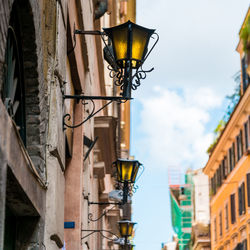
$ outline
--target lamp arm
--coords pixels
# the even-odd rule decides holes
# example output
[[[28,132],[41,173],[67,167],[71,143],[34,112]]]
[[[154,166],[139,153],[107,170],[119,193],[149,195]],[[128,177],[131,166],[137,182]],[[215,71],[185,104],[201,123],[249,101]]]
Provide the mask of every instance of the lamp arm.
[[[80,231],[85,232],[91,232],[86,235],[82,237],[81,236],[81,240],[86,238],[95,233],[100,233],[102,237],[103,237],[110,240],[115,240],[112,238],[110,238],[104,235],[103,233],[106,233],[113,234],[111,235],[116,237],[116,239],[119,239],[119,236],[112,232],[108,230],[100,229],[92,229],[94,230],[88,229],[83,229]]]
[[[80,126],[86,122],[94,116],[99,112],[105,108],[110,104],[115,101],[119,103],[122,103],[132,99],[133,98],[126,98],[119,96],[93,96],[75,95],[63,95],[63,98],[66,99],[74,99],[78,101],[81,100],[83,105],[89,104],[84,101],[86,100],[90,100],[92,103],[93,108],[92,109],[91,113],[88,115],[86,119],[85,119],[80,123],[76,125],[70,125],[65,122],[66,119],[66,117],[69,122],[71,120],[71,116],[69,113],[64,115],[63,120],[63,126],[65,130],[65,127],[72,128],[76,128]],[[96,111],[95,110],[95,104],[93,100],[110,100],[107,103]]]
[[[80,123],[76,125],[70,126],[72,125],[68,125],[65,121],[66,117],[69,122],[71,118],[71,115],[69,114],[64,115],[63,120],[63,126],[65,129],[65,126],[69,128],[76,128],[80,126],[86,122],[90,119],[95,115],[106,107],[114,101],[112,100],[108,102],[102,107],[100,108],[96,111],[95,110],[95,105],[93,100],[89,100],[92,102],[93,106],[93,108],[91,112],[87,117],[86,119],[85,119]]]
[[[98,217],[94,219],[91,218],[93,218],[93,214],[91,213],[88,214],[88,220],[92,222],[95,222],[99,220],[106,215],[109,211],[113,210],[116,206],[115,204],[114,206],[113,206],[109,209],[107,209]]]
[[[101,108],[95,112],[95,105],[93,100],[89,100],[92,102],[93,106],[93,108],[91,112],[87,117],[86,119],[85,119],[80,123],[76,125],[70,126],[72,125],[70,125],[65,122],[66,119],[66,117],[69,122],[71,119],[71,115],[69,114],[65,114],[63,118],[63,127],[65,130],[65,126],[69,128],[73,128],[73,129],[78,127],[85,123],[87,121],[91,118],[97,113],[103,109],[112,102],[112,101],[106,104]],[[85,105],[84,103],[83,105]]]

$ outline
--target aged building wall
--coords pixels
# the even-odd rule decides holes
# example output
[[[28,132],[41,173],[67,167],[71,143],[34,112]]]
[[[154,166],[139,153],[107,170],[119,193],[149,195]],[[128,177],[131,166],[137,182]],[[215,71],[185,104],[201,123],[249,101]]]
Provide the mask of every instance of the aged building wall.
[[[1,119],[0,123],[1,131],[0,139],[1,155],[1,188],[2,192],[1,201],[1,249],[8,246],[2,244],[5,237],[5,244],[11,244],[20,249],[28,247],[33,247],[40,250],[43,246],[44,218],[45,211],[44,207],[45,201],[46,180],[45,159],[45,146],[47,113],[46,92],[46,86],[44,85],[43,72],[41,24],[40,7],[38,1],[2,1],[0,5],[1,19],[0,28],[1,32],[0,57],[0,89],[1,93],[0,106],[0,113]],[[7,233],[13,230],[17,233],[10,238],[6,238]],[[25,118],[25,123],[20,121]]]
[[[71,125],[81,123],[92,110],[91,102],[85,103],[64,99],[63,94],[107,95],[107,72],[104,67],[104,61],[102,53],[103,46],[100,37],[88,36],[73,36],[74,27],[83,30],[101,29],[101,18],[110,19],[109,23],[118,24],[121,1],[113,1],[111,5],[112,14],[101,17],[106,11],[98,1],[34,0],[8,0],[0,3],[0,73],[0,198],[0,249],[8,248],[25,249],[60,249],[65,245],[66,249],[86,249],[97,250],[110,248],[118,249],[111,240],[105,240],[98,234],[83,239],[82,229],[103,229],[110,230],[117,234],[117,221],[121,219],[122,209],[117,206],[103,216],[102,215],[109,207],[101,205],[89,205],[87,201],[108,202],[108,193],[115,188],[114,171],[111,165],[120,155],[121,142],[119,138],[121,134],[120,117],[120,104],[113,103],[109,111],[105,109],[78,128],[64,128],[63,123],[64,114],[70,113],[72,119],[66,121]],[[97,140],[94,149],[90,150],[84,139]],[[64,222],[75,222],[73,229],[64,229]],[[107,101],[96,101],[96,110],[104,105]],[[116,90],[111,88],[110,96],[118,94]],[[88,218],[93,213],[92,221]],[[125,125],[129,130],[129,122]],[[101,216],[99,221],[94,220]]]

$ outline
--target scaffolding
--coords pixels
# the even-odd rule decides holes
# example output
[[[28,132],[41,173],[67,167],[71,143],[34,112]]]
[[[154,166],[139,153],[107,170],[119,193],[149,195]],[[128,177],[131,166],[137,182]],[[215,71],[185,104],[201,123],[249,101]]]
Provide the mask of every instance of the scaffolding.
[[[185,173],[185,184],[169,185],[170,189],[171,212],[171,216],[173,229],[177,235],[180,250],[189,249],[189,243],[191,238],[192,224],[193,213],[192,194],[193,185],[192,178],[192,172]]]

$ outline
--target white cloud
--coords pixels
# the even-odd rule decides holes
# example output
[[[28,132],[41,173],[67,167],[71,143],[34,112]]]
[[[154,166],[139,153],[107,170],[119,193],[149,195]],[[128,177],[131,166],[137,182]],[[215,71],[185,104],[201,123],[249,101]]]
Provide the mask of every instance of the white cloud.
[[[200,88],[196,90],[189,90],[179,91],[166,89],[156,86],[154,89],[155,93],[150,97],[146,99],[140,97],[139,100],[142,104],[140,130],[144,136],[137,141],[137,150],[147,151],[147,157],[155,162],[154,168],[158,166],[164,167],[173,166],[181,166],[185,168],[192,166],[196,168],[203,167],[207,159],[206,150],[213,139],[213,134],[206,132],[205,127],[211,118],[209,112],[213,109],[221,105],[222,99],[209,88]]]

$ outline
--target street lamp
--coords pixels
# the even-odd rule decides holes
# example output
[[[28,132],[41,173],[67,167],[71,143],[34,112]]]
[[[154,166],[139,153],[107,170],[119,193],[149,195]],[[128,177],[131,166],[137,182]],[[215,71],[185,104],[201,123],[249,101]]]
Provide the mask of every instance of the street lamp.
[[[141,79],[137,73],[139,68],[143,63],[151,51],[152,49],[148,51],[148,46],[151,36],[155,33],[155,29],[148,29],[128,21],[129,22],[110,28],[103,28],[104,32],[109,38],[111,42],[111,46],[108,46],[104,51],[105,58],[110,64],[110,55],[112,55],[117,67],[116,68],[112,62],[111,66],[117,73],[116,75],[117,81],[114,82],[123,87],[122,97],[126,98],[131,98],[131,89],[137,86],[132,84],[134,76],[139,80]],[[134,69],[137,71],[133,77],[132,70]],[[109,56],[107,56],[108,49],[111,50]]]
[[[75,95],[64,95],[63,99],[89,100],[93,103],[93,100],[105,100],[110,101],[96,111],[93,105],[93,109],[89,116],[83,121],[77,125],[70,125],[65,122],[66,118],[69,122],[71,118],[70,114],[65,114],[63,123],[65,127],[75,128],[80,126],[108,105],[114,101],[120,102],[124,101],[131,100],[131,89],[136,90],[141,83],[141,80],[146,78],[146,73],[151,72],[154,68],[146,71],[141,68],[143,64],[155,46],[159,39],[158,35],[154,29],[148,29],[128,21],[126,23],[110,28],[103,28],[104,32],[98,31],[83,31],[74,29],[74,43],[73,48],[68,54],[72,53],[76,45],[75,35],[100,35],[105,45],[104,48],[104,58],[109,64],[108,68],[110,71],[110,77],[114,79],[114,83],[116,86],[120,86],[122,92],[120,96],[97,96]],[[149,47],[150,37],[154,40],[153,45]]]
[[[129,185],[132,189],[134,183],[135,183],[137,175],[139,170],[142,165],[139,161],[135,160],[121,159],[117,159],[117,161],[113,163],[116,169],[117,179],[118,183],[122,185],[123,187],[123,204],[127,203],[128,195],[130,190],[129,189]]]
[[[122,190],[121,195],[118,192],[117,196],[122,196],[122,197],[121,201],[117,202],[93,202],[88,200],[88,205],[112,205],[110,204],[119,205],[123,205],[127,203],[128,201],[128,196],[133,190],[135,181],[138,179],[137,176],[140,169],[141,169],[140,177],[144,170],[143,166],[139,161],[135,160],[123,159],[118,158],[113,164],[116,170],[116,179],[119,185],[119,190]],[[94,221],[101,219],[105,214],[104,212],[99,218]],[[91,216],[90,218],[92,221]]]
[[[118,222],[119,226],[120,236],[123,238],[125,238],[125,244],[126,246],[127,242],[128,237],[132,236],[133,232],[134,225],[138,223],[135,223],[128,220],[123,220]]]

